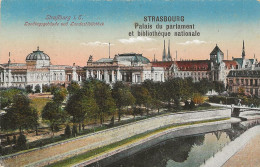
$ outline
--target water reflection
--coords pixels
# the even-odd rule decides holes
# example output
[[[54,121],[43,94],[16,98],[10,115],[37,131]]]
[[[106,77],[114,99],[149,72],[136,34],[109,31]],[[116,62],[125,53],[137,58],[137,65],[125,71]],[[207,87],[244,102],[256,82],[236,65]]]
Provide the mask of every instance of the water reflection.
[[[232,128],[225,130],[208,133],[176,138],[169,139],[152,146],[153,147],[146,148],[136,153],[123,153],[128,155],[124,158],[115,161],[112,156],[111,158],[102,160],[97,163],[88,166],[98,166],[121,167],[172,167],[195,166],[199,166],[204,163],[204,161],[208,159],[219,151],[227,144],[248,129],[249,126],[242,125],[240,123],[236,124],[232,124]]]

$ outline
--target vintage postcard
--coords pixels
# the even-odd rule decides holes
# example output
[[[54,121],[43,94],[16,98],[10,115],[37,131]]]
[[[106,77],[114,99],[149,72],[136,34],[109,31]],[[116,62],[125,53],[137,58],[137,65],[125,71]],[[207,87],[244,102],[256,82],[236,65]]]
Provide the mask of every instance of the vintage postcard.
[[[216,167],[260,166],[260,97],[260,25],[260,0],[152,0],[148,1],[132,0],[0,0],[0,163],[0,167],[37,166],[144,167],[197,167],[201,166]]]

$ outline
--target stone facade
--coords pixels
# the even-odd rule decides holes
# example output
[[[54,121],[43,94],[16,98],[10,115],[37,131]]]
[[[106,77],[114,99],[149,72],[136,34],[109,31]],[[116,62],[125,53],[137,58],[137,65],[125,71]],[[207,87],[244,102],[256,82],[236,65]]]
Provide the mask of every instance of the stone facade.
[[[17,63],[11,63],[10,58],[10,52],[9,55],[9,60],[7,64],[0,64],[0,86],[5,88],[12,87],[24,88],[27,86],[31,86],[32,90],[35,90],[35,87],[39,85],[41,93],[43,85],[47,85],[56,84],[65,85],[72,81],[72,80],[80,82],[85,79],[85,73],[81,67],[73,65],[74,66],[60,65],[52,65],[50,61],[50,57],[42,51],[40,51],[38,46],[37,51],[34,51],[27,56],[25,64]]]
[[[107,83],[111,84],[116,82],[117,81],[122,81],[128,83],[137,84],[143,82],[144,82],[144,80],[148,79],[152,80],[156,82],[164,82],[164,70],[162,67],[158,67],[152,66],[152,65],[148,59],[142,56],[142,54],[131,53],[128,53],[124,54],[120,54],[116,55],[113,59],[108,58],[104,58],[93,62],[93,58],[94,57],[90,56],[86,66],[84,68],[86,71],[86,78],[93,78],[104,81]]]
[[[152,66],[157,67],[163,67],[164,71],[165,80],[172,78],[188,78],[188,77],[192,78],[194,82],[200,81],[201,79],[206,78],[211,81],[220,81],[227,85],[227,81],[226,79],[228,75],[231,70],[237,70],[255,68],[257,63],[258,63],[256,59],[245,59],[245,48],[243,40],[242,58],[232,58],[232,60],[224,60],[224,54],[218,46],[217,44],[209,55],[210,60],[183,60],[177,61],[177,55],[175,61],[170,61],[165,58],[166,57],[165,45],[163,53],[162,61],[156,61],[152,62]]]

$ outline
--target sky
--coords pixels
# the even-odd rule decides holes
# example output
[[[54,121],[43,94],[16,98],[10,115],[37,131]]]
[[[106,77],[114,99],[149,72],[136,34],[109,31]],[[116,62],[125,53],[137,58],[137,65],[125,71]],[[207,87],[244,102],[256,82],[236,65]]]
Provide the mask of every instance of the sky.
[[[251,58],[255,57],[260,59],[260,1],[256,0],[186,0],[161,1],[157,0],[145,1],[130,0],[126,1],[110,0],[112,1],[94,0],[91,1],[83,0],[1,0],[0,41],[0,64],[8,62],[8,53],[11,52],[11,61],[17,63],[24,63],[27,55],[38,48],[50,56],[52,64],[58,64],[71,65],[74,63],[81,66],[86,65],[89,55],[93,55],[94,60],[109,57],[109,48],[108,43],[110,43],[110,54],[113,59],[115,54],[132,52],[141,53],[146,57],[152,60],[155,56],[157,60],[162,60],[163,45],[163,41],[166,40],[166,49],[168,46],[168,40],[170,40],[170,49],[173,59],[178,53],[178,59],[209,59],[209,54],[217,44],[224,53],[225,60],[227,57],[227,49],[229,60],[233,57],[241,57],[242,45],[243,40],[245,41],[246,57]],[[174,32],[183,30],[165,30],[165,26],[176,24],[187,25],[194,24],[195,29],[184,31],[195,31],[200,32],[200,36],[174,36]],[[147,36],[149,37],[137,36],[137,32],[139,29],[135,29],[135,23],[152,25],[153,29],[142,29],[143,30],[170,32],[172,36],[161,37]],[[144,22],[144,16],[184,16],[184,22]],[[49,23],[47,22],[59,23],[59,26],[25,26],[25,22],[32,23]],[[100,26],[69,26],[73,22],[80,23],[91,22],[100,23]],[[162,29],[155,29],[156,24],[164,25]],[[128,36],[131,31],[134,31],[134,36]],[[61,23],[68,23],[68,26],[61,26]],[[60,15],[63,19],[58,19]]]

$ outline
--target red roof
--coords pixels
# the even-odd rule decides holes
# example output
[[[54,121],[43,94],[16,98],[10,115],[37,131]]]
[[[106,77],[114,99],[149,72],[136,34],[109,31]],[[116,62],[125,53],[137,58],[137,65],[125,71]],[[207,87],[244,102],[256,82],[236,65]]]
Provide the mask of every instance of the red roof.
[[[172,61],[166,61],[168,62],[163,61],[160,61],[156,62],[150,62],[152,63],[152,67],[159,67],[170,68],[171,66],[174,62]]]
[[[175,63],[178,67],[179,70],[184,71],[210,71],[210,64],[211,64],[210,60],[195,60],[191,61],[175,61]]]
[[[235,68],[237,67],[235,66],[239,64],[235,61],[231,60],[223,60],[223,61],[225,64],[227,68],[227,69],[231,69],[232,67]]]

